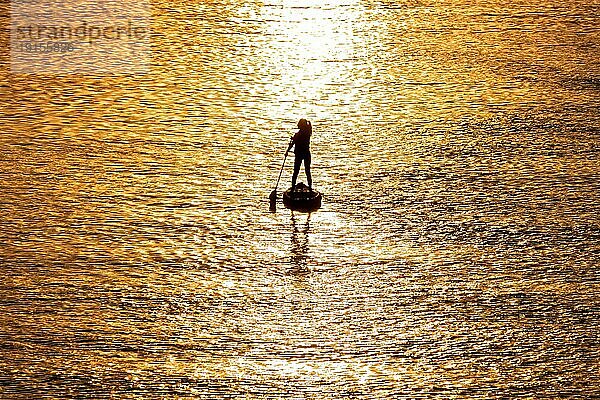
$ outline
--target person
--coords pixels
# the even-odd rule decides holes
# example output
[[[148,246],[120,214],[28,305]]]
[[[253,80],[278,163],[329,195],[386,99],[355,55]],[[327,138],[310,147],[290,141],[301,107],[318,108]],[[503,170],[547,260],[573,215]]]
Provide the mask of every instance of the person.
[[[310,122],[303,118],[299,120],[298,125],[299,130],[291,139],[288,151],[295,145],[294,154],[295,152],[294,170],[292,178],[292,188],[296,188],[296,182],[300,169],[301,164],[304,162],[305,171],[309,188],[312,192],[312,179],[310,170],[311,164],[310,141],[312,133],[312,126]]]

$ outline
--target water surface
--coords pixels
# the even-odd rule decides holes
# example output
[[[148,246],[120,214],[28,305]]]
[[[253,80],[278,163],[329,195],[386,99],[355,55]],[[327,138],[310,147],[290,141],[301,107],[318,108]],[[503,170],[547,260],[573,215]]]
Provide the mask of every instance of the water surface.
[[[599,132],[600,8],[592,2],[541,0],[530,2],[425,1],[421,2],[329,1],[222,2],[165,0],[152,2],[152,58],[148,74],[90,75],[11,74],[7,49],[2,52],[0,163],[0,397],[5,398],[516,398],[592,398],[600,396],[599,299],[600,220]],[[313,175],[316,187],[324,193],[323,207],[316,213],[269,212],[268,201],[289,139],[300,116],[313,121]],[[291,163],[289,159],[279,191],[290,183]]]

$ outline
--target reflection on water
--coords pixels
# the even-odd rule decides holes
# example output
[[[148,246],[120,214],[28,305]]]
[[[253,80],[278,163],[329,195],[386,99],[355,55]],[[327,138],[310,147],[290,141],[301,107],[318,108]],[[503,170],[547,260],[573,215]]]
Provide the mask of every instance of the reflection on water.
[[[308,272],[307,265],[307,261],[309,250],[309,248],[310,213],[306,214],[306,218],[305,222],[299,222],[296,213],[292,211],[291,214],[292,232],[291,237],[291,247],[290,251],[292,264],[295,272]]]
[[[502,2],[276,1],[272,3],[162,0],[152,2],[150,73],[142,75],[11,75],[8,48],[1,48],[0,183],[0,398],[407,398],[591,398],[600,396],[599,301],[600,208],[598,82],[600,9],[594,2],[545,0]],[[300,116],[313,121],[312,161],[315,187],[326,195],[321,209],[311,214],[268,210],[268,196],[276,180],[287,143]],[[289,185],[292,167],[288,163],[279,188]],[[7,5],[2,3],[0,21],[7,27]]]

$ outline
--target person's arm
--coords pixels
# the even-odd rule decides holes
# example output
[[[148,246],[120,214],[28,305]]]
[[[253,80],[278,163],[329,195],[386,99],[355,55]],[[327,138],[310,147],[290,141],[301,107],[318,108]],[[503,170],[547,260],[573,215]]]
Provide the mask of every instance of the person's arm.
[[[299,131],[291,138],[290,143],[288,147],[288,151],[293,147],[300,133],[300,131]]]

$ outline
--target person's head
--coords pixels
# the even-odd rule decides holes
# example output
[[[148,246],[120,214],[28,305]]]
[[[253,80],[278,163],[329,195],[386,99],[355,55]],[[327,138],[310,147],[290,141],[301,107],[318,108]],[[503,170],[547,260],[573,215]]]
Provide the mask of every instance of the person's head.
[[[297,125],[299,129],[304,130],[310,128],[311,125],[310,122],[303,118],[301,119],[300,119]]]

